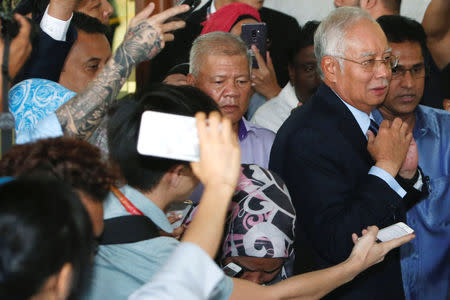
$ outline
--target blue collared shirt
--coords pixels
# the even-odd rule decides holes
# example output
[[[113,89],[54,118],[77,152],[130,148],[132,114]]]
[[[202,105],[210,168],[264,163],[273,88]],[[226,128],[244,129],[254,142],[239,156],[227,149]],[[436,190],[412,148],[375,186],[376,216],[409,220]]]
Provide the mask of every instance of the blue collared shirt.
[[[170,300],[179,299],[181,295],[184,300],[213,299],[214,287],[226,276],[223,272],[211,258],[199,247],[195,244],[187,242],[181,242],[171,255],[167,263],[160,272],[155,275],[152,280],[131,295],[127,300]]]
[[[89,293],[84,299],[125,299],[143,285],[152,280],[153,276],[168,262],[169,257],[179,244],[178,240],[170,237],[158,237],[153,239],[132,243],[100,246],[94,261],[93,275]],[[172,227],[163,211],[154,204],[151,200],[135,189],[129,186],[124,186],[120,190],[133,204],[156,224],[161,229],[167,232],[172,232]],[[111,192],[108,196],[104,206],[104,218],[107,219],[120,216],[129,215],[118,199]],[[217,299],[227,299],[231,294],[233,287],[233,283],[230,277],[224,277],[215,288],[213,293]],[[183,278],[183,280],[189,280],[189,278]]]
[[[445,111],[419,105],[415,110],[416,120],[413,135],[417,144],[419,156],[419,163],[425,175],[429,177],[429,196],[417,204],[407,212],[407,223],[415,230],[416,238],[400,248],[402,275],[406,299],[411,300],[420,300],[447,299],[449,287],[450,269],[450,144],[450,113]],[[376,121],[379,123],[384,119],[376,109],[373,114]]]
[[[389,173],[382,169],[373,165],[367,174],[370,174],[378,177],[387,183],[393,191],[394,190],[402,199],[406,194],[406,192],[399,184]],[[354,117],[362,131],[362,132],[367,139],[367,135],[366,135],[370,125],[370,119],[373,118],[371,113],[369,116],[367,113],[361,111],[342,100],[339,95],[335,93],[339,99],[343,102],[350,111]]]

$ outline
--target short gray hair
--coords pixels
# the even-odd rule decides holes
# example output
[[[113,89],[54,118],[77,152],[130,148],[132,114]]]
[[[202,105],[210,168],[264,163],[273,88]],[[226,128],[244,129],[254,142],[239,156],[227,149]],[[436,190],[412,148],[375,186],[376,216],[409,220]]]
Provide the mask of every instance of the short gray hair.
[[[356,7],[342,7],[334,10],[321,22],[314,35],[314,50],[321,78],[324,79],[324,75],[321,66],[321,62],[324,56],[343,56],[346,49],[346,45],[345,34],[355,23],[362,19],[366,19],[376,24],[376,22],[367,11],[361,9]],[[343,67],[341,59],[339,61],[341,68]]]
[[[230,33],[217,31],[202,35],[196,38],[193,43],[190,53],[190,60],[189,58],[190,65],[189,72],[193,74],[196,78],[198,76],[202,62],[207,55],[223,55],[228,56],[241,55],[246,57],[248,61],[250,70],[251,73],[252,61],[251,56],[245,43],[241,39],[241,38]]]

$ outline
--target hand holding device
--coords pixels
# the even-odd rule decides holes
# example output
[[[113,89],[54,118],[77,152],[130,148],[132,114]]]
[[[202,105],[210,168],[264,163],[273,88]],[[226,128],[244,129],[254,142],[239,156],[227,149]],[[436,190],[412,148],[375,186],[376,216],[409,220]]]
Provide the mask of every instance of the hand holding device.
[[[266,59],[267,37],[267,28],[265,23],[258,23],[254,24],[243,24],[242,27],[241,39],[247,44],[248,48],[251,53],[252,57],[252,68],[258,69],[259,66],[254,53],[251,48],[252,45],[255,45],[258,49],[260,54],[265,61]]]
[[[382,261],[387,253],[393,249],[398,247],[406,243],[415,238],[414,234],[403,234],[393,233],[392,229],[387,229],[389,234],[389,235],[385,232],[381,234],[381,239],[387,238],[385,242],[376,243],[377,237],[379,232],[377,226],[370,226],[362,231],[362,237],[358,238],[357,234],[353,233],[352,238],[354,245],[353,249],[347,261],[351,265],[355,267],[355,275],[359,273],[373,265]],[[394,239],[388,239],[389,236]]]
[[[256,92],[258,92],[269,100],[277,96],[281,91],[281,89],[278,83],[275,71],[270,55],[268,51],[266,53],[266,58],[267,64],[263,59],[260,53],[258,48],[254,45],[252,45],[252,50],[254,54],[258,64],[259,68],[252,71],[252,86]]]

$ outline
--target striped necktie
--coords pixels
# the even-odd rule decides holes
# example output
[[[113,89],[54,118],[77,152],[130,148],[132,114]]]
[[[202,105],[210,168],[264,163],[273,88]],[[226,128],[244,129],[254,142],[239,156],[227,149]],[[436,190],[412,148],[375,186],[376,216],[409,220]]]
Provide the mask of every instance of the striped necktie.
[[[369,130],[371,130],[374,134],[376,136],[378,132],[379,128],[378,124],[372,119],[370,119],[370,123]]]

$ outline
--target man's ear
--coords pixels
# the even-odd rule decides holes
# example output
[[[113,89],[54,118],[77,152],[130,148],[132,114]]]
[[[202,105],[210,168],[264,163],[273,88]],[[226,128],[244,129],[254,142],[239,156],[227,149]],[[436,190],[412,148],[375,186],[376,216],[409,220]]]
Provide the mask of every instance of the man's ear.
[[[187,85],[194,86],[195,86],[196,79],[194,75],[191,73],[190,72],[187,76]]]
[[[321,68],[324,75],[324,79],[326,79],[331,82],[336,82],[336,76],[339,71],[340,73],[340,67],[338,62],[334,57],[330,56],[326,56],[322,58],[321,64]]]
[[[360,2],[360,6],[362,9],[369,10],[374,8],[377,4],[377,0],[361,0]]]
[[[70,293],[72,285],[73,279],[73,268],[71,263],[65,263],[61,269],[58,275],[57,280],[57,291],[58,299],[67,299]]]
[[[167,174],[168,178],[168,183],[171,187],[176,188],[178,187],[184,175],[185,171],[184,168],[186,167],[183,165],[177,165],[173,167],[172,167]]]

